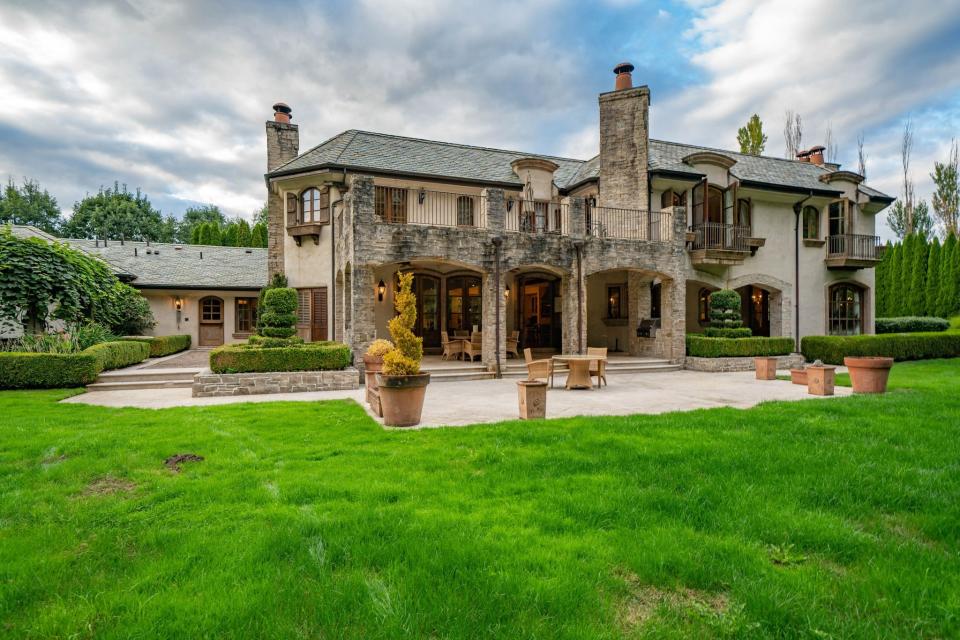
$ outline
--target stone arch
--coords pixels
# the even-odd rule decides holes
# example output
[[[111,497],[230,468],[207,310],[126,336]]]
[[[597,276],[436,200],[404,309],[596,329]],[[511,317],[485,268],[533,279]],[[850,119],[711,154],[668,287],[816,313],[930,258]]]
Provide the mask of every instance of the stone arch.
[[[745,286],[755,286],[767,292],[767,313],[769,325],[769,332],[771,336],[792,336],[792,284],[767,274],[755,273],[744,275],[728,280],[726,286],[730,289],[738,289]]]

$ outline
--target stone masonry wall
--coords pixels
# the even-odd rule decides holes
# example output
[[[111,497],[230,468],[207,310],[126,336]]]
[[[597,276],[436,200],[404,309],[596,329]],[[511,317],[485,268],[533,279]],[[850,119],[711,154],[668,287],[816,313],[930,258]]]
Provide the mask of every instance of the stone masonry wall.
[[[277,167],[297,157],[299,145],[298,125],[293,124],[268,121],[266,125],[267,155],[267,172],[272,171]],[[268,184],[268,271],[269,277],[284,271],[283,245],[285,234],[285,204]]]
[[[601,206],[640,209],[648,209],[648,129],[649,89],[645,86],[606,93],[599,95],[600,171],[599,197]]]
[[[192,397],[209,397],[321,391],[358,389],[359,385],[359,371],[351,367],[343,370],[332,371],[279,372],[257,373],[216,374],[208,370],[195,375],[192,390]]]
[[[694,357],[685,357],[685,369],[709,372],[739,372],[755,370],[754,357],[724,357],[716,358]],[[783,370],[799,367],[804,364],[804,357],[800,354],[796,353],[778,357],[777,368]]]

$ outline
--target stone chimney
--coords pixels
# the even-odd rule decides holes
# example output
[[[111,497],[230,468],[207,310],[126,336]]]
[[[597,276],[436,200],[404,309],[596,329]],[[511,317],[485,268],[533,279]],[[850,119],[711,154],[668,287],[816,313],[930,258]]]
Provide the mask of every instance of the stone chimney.
[[[267,172],[272,171],[281,165],[297,157],[299,148],[299,134],[297,125],[291,123],[292,109],[284,103],[279,102],[273,105],[275,119],[266,122],[267,154]],[[282,198],[268,185],[268,272],[271,279],[274,274],[284,272],[284,263],[285,214]]]
[[[630,63],[624,62],[613,68],[616,75],[615,90],[599,95],[600,125],[600,156],[599,205],[604,206],[637,209],[648,209],[648,118],[650,94],[647,86],[632,87],[631,71],[635,68]]]
[[[808,161],[818,166],[824,166],[824,153],[825,147],[819,145],[813,147],[809,149],[809,159]]]

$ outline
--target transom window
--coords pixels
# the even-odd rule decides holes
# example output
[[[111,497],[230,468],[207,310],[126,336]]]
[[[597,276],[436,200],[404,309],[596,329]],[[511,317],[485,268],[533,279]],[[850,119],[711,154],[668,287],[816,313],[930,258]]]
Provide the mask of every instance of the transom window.
[[[236,319],[235,328],[237,333],[253,333],[256,326],[257,310],[257,298],[235,298]]]
[[[863,331],[863,289],[853,284],[844,283],[831,286],[829,290],[829,311],[828,330],[831,335],[860,335]]]
[[[820,211],[816,207],[807,205],[803,210],[803,238],[810,240],[817,240],[820,236],[819,232],[820,228]]]

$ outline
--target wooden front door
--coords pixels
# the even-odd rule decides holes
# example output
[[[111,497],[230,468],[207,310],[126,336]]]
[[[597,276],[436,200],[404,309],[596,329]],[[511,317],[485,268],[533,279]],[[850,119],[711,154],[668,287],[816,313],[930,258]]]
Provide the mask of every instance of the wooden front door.
[[[298,322],[297,326],[299,335],[311,341],[323,341],[328,340],[328,290],[326,286],[325,287],[298,289]]]
[[[198,342],[200,346],[218,346],[223,344],[224,340],[223,300],[217,297],[210,296],[199,300],[199,310],[200,314]]]

